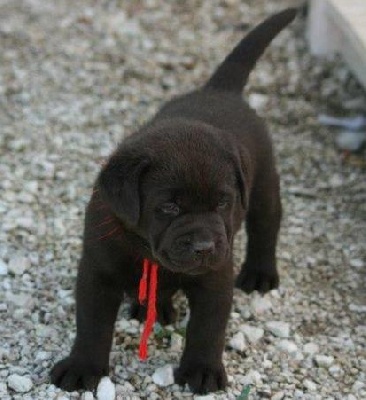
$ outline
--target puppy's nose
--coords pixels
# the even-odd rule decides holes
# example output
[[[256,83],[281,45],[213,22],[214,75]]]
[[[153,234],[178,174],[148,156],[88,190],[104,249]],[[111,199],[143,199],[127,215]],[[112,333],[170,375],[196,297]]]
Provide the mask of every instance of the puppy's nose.
[[[214,253],[215,245],[214,241],[201,241],[199,242],[194,242],[192,246],[193,248],[194,253],[198,255],[206,255]]]

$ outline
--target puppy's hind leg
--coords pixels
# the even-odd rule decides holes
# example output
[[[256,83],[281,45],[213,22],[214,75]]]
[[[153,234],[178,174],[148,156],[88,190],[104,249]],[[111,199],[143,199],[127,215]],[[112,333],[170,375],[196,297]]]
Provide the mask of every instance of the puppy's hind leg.
[[[236,286],[247,293],[250,293],[255,290],[264,293],[279,286],[279,278],[276,266],[276,248],[278,232],[280,227],[281,213],[281,205],[279,187],[279,179],[276,171],[262,171],[262,172],[255,183],[251,194],[248,214],[246,224],[246,229],[248,238],[247,247],[246,259],[236,280]]]

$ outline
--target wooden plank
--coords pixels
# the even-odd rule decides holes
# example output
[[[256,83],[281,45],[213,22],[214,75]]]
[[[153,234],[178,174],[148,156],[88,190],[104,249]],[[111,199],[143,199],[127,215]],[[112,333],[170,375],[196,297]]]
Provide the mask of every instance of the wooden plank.
[[[352,70],[366,89],[366,0],[312,0],[311,4],[308,29],[310,48],[312,53],[318,55],[333,56],[335,52],[341,54]]]

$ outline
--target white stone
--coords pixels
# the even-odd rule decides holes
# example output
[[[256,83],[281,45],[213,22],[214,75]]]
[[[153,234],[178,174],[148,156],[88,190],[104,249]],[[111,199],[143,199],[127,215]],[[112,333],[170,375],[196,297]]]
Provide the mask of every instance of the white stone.
[[[361,259],[354,259],[350,260],[350,266],[354,268],[363,268],[364,264],[363,260]]]
[[[287,338],[289,337],[290,329],[289,324],[285,322],[279,321],[270,321],[266,323],[266,328],[274,335],[281,338]]]
[[[24,393],[30,391],[33,385],[33,384],[30,378],[25,376],[21,376],[16,374],[13,374],[8,377],[7,381],[8,387],[14,390],[15,392],[20,393]]]
[[[366,305],[360,305],[354,304],[350,304],[349,307],[350,311],[356,312],[358,313],[362,313],[366,312]]]
[[[94,400],[94,397],[92,392],[88,391],[86,392],[84,392],[81,397],[81,400]]]
[[[334,361],[334,357],[332,356],[320,355],[316,355],[315,358],[316,363],[319,367],[323,367],[327,368],[331,366],[332,365]]]
[[[282,400],[284,398],[285,394],[283,391],[282,391],[275,393],[272,397],[271,395],[271,400]]]
[[[251,93],[249,96],[249,101],[250,107],[257,110],[261,110],[265,108],[268,102],[268,96],[263,94],[255,93]]]
[[[174,379],[173,370],[172,366],[168,364],[163,367],[156,369],[153,375],[152,374],[152,379],[155,384],[159,386],[165,387],[174,384]]]
[[[260,340],[263,336],[264,334],[264,330],[261,328],[252,327],[252,326],[246,324],[242,324],[239,328],[242,333],[244,333],[245,337],[249,340],[250,343],[255,343]]]
[[[290,354],[296,354],[298,349],[296,344],[295,343],[285,339],[283,340],[281,340],[277,345],[278,349],[282,351],[286,352]]]
[[[59,393],[56,397],[55,400],[70,400],[70,397],[63,393]]]
[[[317,385],[313,382],[311,380],[305,379],[303,382],[304,387],[309,391],[313,392],[314,391],[317,389]]]
[[[8,271],[8,267],[6,263],[2,260],[0,258],[0,275],[7,275]]]
[[[318,353],[319,349],[319,346],[316,344],[311,342],[304,345],[303,348],[304,353],[309,354],[313,354]]]
[[[251,303],[251,310],[253,314],[258,315],[265,313],[267,311],[271,310],[272,306],[272,304],[270,300],[267,296],[259,296],[259,295],[254,297]]]
[[[344,374],[342,368],[338,365],[331,365],[328,370],[329,374],[335,378],[337,378]]]
[[[260,373],[258,371],[251,369],[244,377],[240,379],[240,383],[244,385],[258,385],[262,383],[262,381]]]
[[[183,337],[179,334],[175,332],[173,332],[171,336],[171,343],[170,345],[171,351],[176,352],[181,352],[183,345]]]
[[[100,382],[97,388],[97,394],[96,396],[97,400],[114,400],[116,394],[115,390],[115,386],[111,381],[109,377],[103,377]]]
[[[246,348],[246,343],[244,335],[242,332],[238,332],[230,339],[229,344],[230,347],[241,352],[242,351]]]
[[[216,398],[216,396],[212,394],[207,394],[209,395],[197,395],[192,398],[195,400],[215,400]]]
[[[6,383],[2,382],[0,382],[0,394],[5,395],[3,394],[7,394],[7,387]]]
[[[30,260],[24,257],[20,256],[13,256],[9,261],[8,268],[9,272],[14,274],[17,275],[22,275],[30,266],[31,265]]]
[[[365,386],[365,383],[361,381],[357,380],[356,380],[353,385],[352,388],[352,392],[357,392]]]

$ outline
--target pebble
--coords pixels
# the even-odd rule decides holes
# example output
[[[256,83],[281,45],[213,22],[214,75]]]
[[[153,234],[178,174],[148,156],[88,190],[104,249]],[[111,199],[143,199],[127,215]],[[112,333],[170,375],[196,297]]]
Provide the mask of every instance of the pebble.
[[[352,386],[352,391],[357,393],[360,390],[366,386],[366,382],[362,382],[358,380],[356,380]]]
[[[244,335],[242,332],[237,332],[229,341],[229,346],[232,348],[241,352],[246,348],[246,343]]]
[[[279,391],[281,392],[278,392],[271,396],[271,400],[282,400],[284,398],[285,394],[283,391]]]
[[[347,131],[343,132],[339,132],[335,139],[337,147],[342,150],[355,151],[356,151],[360,150],[363,145],[366,141],[366,132],[350,131]]]
[[[215,400],[216,398],[217,397],[213,394],[210,394],[206,395],[196,395],[192,398],[195,400]]]
[[[0,275],[7,275],[8,271],[8,267],[6,263],[2,260],[0,258]]]
[[[307,390],[312,392],[317,390],[317,385],[313,382],[310,380],[306,379],[303,381],[303,385]]]
[[[0,382],[0,394],[5,395],[3,394],[7,394],[7,387],[6,383],[2,382]]]
[[[243,385],[257,385],[261,384],[262,380],[261,375],[258,371],[251,369],[245,376],[240,379],[240,383]]]
[[[316,344],[311,342],[304,345],[303,348],[304,353],[308,354],[312,354],[311,355],[319,352],[319,346]]]
[[[271,300],[266,296],[255,296],[251,302],[251,310],[254,315],[260,315],[266,312],[267,311],[271,310],[272,306]]]
[[[354,304],[350,304],[349,307],[350,311],[352,311],[358,313],[366,313],[366,305],[360,305]]]
[[[94,400],[94,397],[92,392],[88,391],[87,391],[83,393],[81,397],[81,400]]]
[[[29,259],[26,258],[22,256],[14,256],[9,260],[8,267],[9,272],[14,274],[15,275],[22,275],[25,271],[29,269],[31,264]]]
[[[97,400],[114,400],[116,394],[115,390],[115,386],[112,382],[109,377],[103,377],[99,383],[97,390],[96,396]]]
[[[318,366],[327,368],[331,366],[332,365],[334,361],[334,357],[332,356],[328,356],[319,354],[321,355],[315,355],[315,361]]]
[[[285,340],[281,340],[277,345],[277,348],[281,350],[290,354],[294,354],[297,352],[298,348],[296,344],[294,342],[287,340],[283,339]]]
[[[174,377],[173,370],[172,366],[169,364],[157,369],[156,369],[153,375],[152,374],[152,379],[155,384],[159,386],[165,387],[174,384]]]
[[[183,337],[179,334],[175,332],[174,331],[171,335],[171,342],[170,347],[171,351],[176,352],[181,352],[183,347]]]
[[[268,330],[274,335],[281,338],[287,338],[289,337],[290,329],[289,324],[285,322],[279,321],[268,321],[265,326]]]
[[[264,109],[268,103],[269,98],[268,97],[267,95],[256,93],[251,93],[248,100],[251,107],[252,108],[259,111]]]
[[[242,324],[239,328],[240,330],[245,336],[249,341],[249,342],[253,344],[257,342],[262,338],[264,334],[264,330],[261,328],[257,328],[246,324]]]
[[[25,393],[31,390],[33,386],[32,380],[29,377],[17,375],[18,374],[13,374],[9,376],[8,375],[7,381],[8,387],[14,390],[15,392],[20,393]]]
[[[351,260],[350,261],[350,265],[351,267],[359,269],[364,267],[365,264],[363,260],[361,259],[353,259]]]

